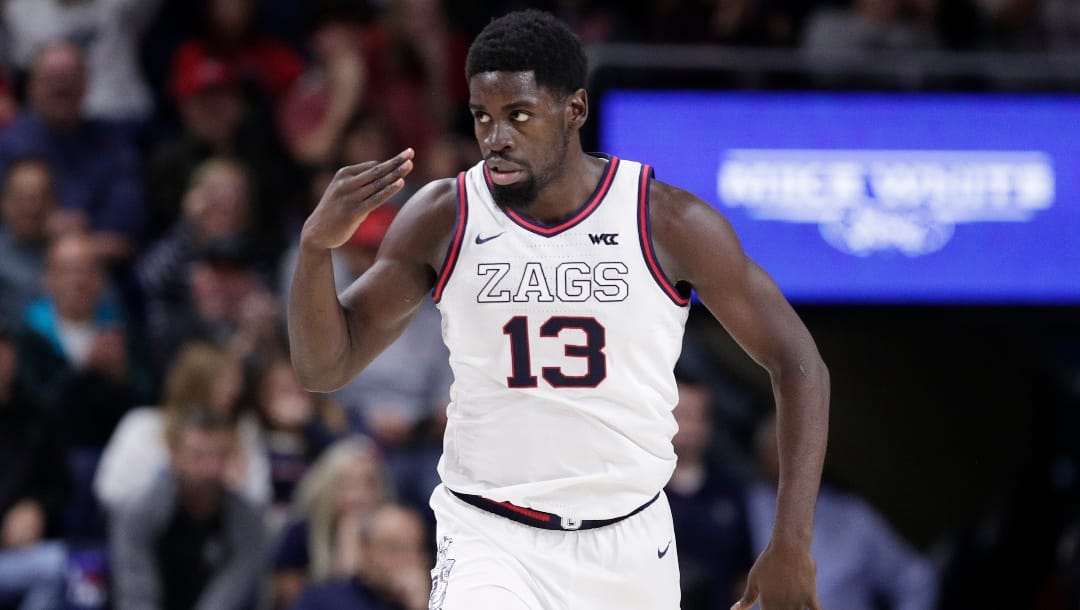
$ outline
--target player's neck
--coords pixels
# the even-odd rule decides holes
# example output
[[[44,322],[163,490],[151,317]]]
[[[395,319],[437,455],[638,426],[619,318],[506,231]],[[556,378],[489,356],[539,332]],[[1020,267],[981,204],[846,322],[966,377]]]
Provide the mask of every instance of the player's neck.
[[[603,174],[607,161],[584,153],[580,147],[572,143],[567,154],[563,175],[544,187],[537,196],[536,203],[521,213],[534,220],[547,224],[556,224],[571,216],[583,206],[594,192]]]

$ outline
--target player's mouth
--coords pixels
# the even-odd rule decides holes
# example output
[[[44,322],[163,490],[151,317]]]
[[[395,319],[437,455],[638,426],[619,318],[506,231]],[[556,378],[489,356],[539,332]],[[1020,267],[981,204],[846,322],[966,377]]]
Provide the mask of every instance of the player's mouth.
[[[494,184],[502,186],[513,184],[524,177],[524,170],[508,165],[500,164],[496,165],[489,163],[488,168],[491,179]]]

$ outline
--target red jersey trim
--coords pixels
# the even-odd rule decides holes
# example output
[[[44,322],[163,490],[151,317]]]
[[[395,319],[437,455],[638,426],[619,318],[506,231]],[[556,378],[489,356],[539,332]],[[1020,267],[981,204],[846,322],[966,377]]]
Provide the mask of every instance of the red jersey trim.
[[[689,305],[690,300],[688,295],[683,295],[662,269],[655,254],[652,243],[651,222],[649,214],[649,189],[653,175],[651,166],[643,164],[639,178],[638,193],[638,218],[639,240],[644,258],[651,274],[659,286],[675,305],[684,307]]]
[[[455,220],[455,229],[453,237],[450,243],[432,295],[434,302],[438,303],[441,299],[443,291],[456,265],[464,238],[468,211],[466,181],[466,172],[460,172],[457,178],[457,206]]]

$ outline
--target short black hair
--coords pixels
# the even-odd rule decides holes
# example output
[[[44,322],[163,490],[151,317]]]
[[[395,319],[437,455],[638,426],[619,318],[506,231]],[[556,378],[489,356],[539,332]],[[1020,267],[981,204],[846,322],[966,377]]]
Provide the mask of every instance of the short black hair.
[[[537,84],[562,97],[585,87],[587,62],[581,41],[564,23],[549,13],[533,9],[508,13],[490,22],[475,39],[469,50],[466,62],[466,77],[470,79],[476,74],[495,71],[518,72],[533,71]]]

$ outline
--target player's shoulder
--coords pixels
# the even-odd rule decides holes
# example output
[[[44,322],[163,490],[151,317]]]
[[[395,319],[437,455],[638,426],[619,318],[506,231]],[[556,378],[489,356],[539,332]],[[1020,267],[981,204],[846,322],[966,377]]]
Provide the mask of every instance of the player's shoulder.
[[[457,197],[456,180],[452,178],[432,180],[413,193],[402,207],[399,214],[406,224],[418,223],[430,229],[444,228],[448,230],[453,227],[457,206]]]
[[[454,178],[432,180],[416,191],[402,206],[384,240],[386,253],[400,259],[412,259],[437,267],[438,253],[444,250],[455,226],[457,211],[457,190]]]
[[[678,186],[654,178],[650,181],[648,202],[650,221],[654,230],[664,233],[668,230],[677,230],[684,225],[693,225],[702,220],[702,217],[708,217],[713,220],[720,216],[719,212],[700,197]]]
[[[420,188],[406,201],[406,205],[422,206],[426,209],[448,207],[452,209],[456,206],[457,194],[457,178],[449,177],[430,181]]]

